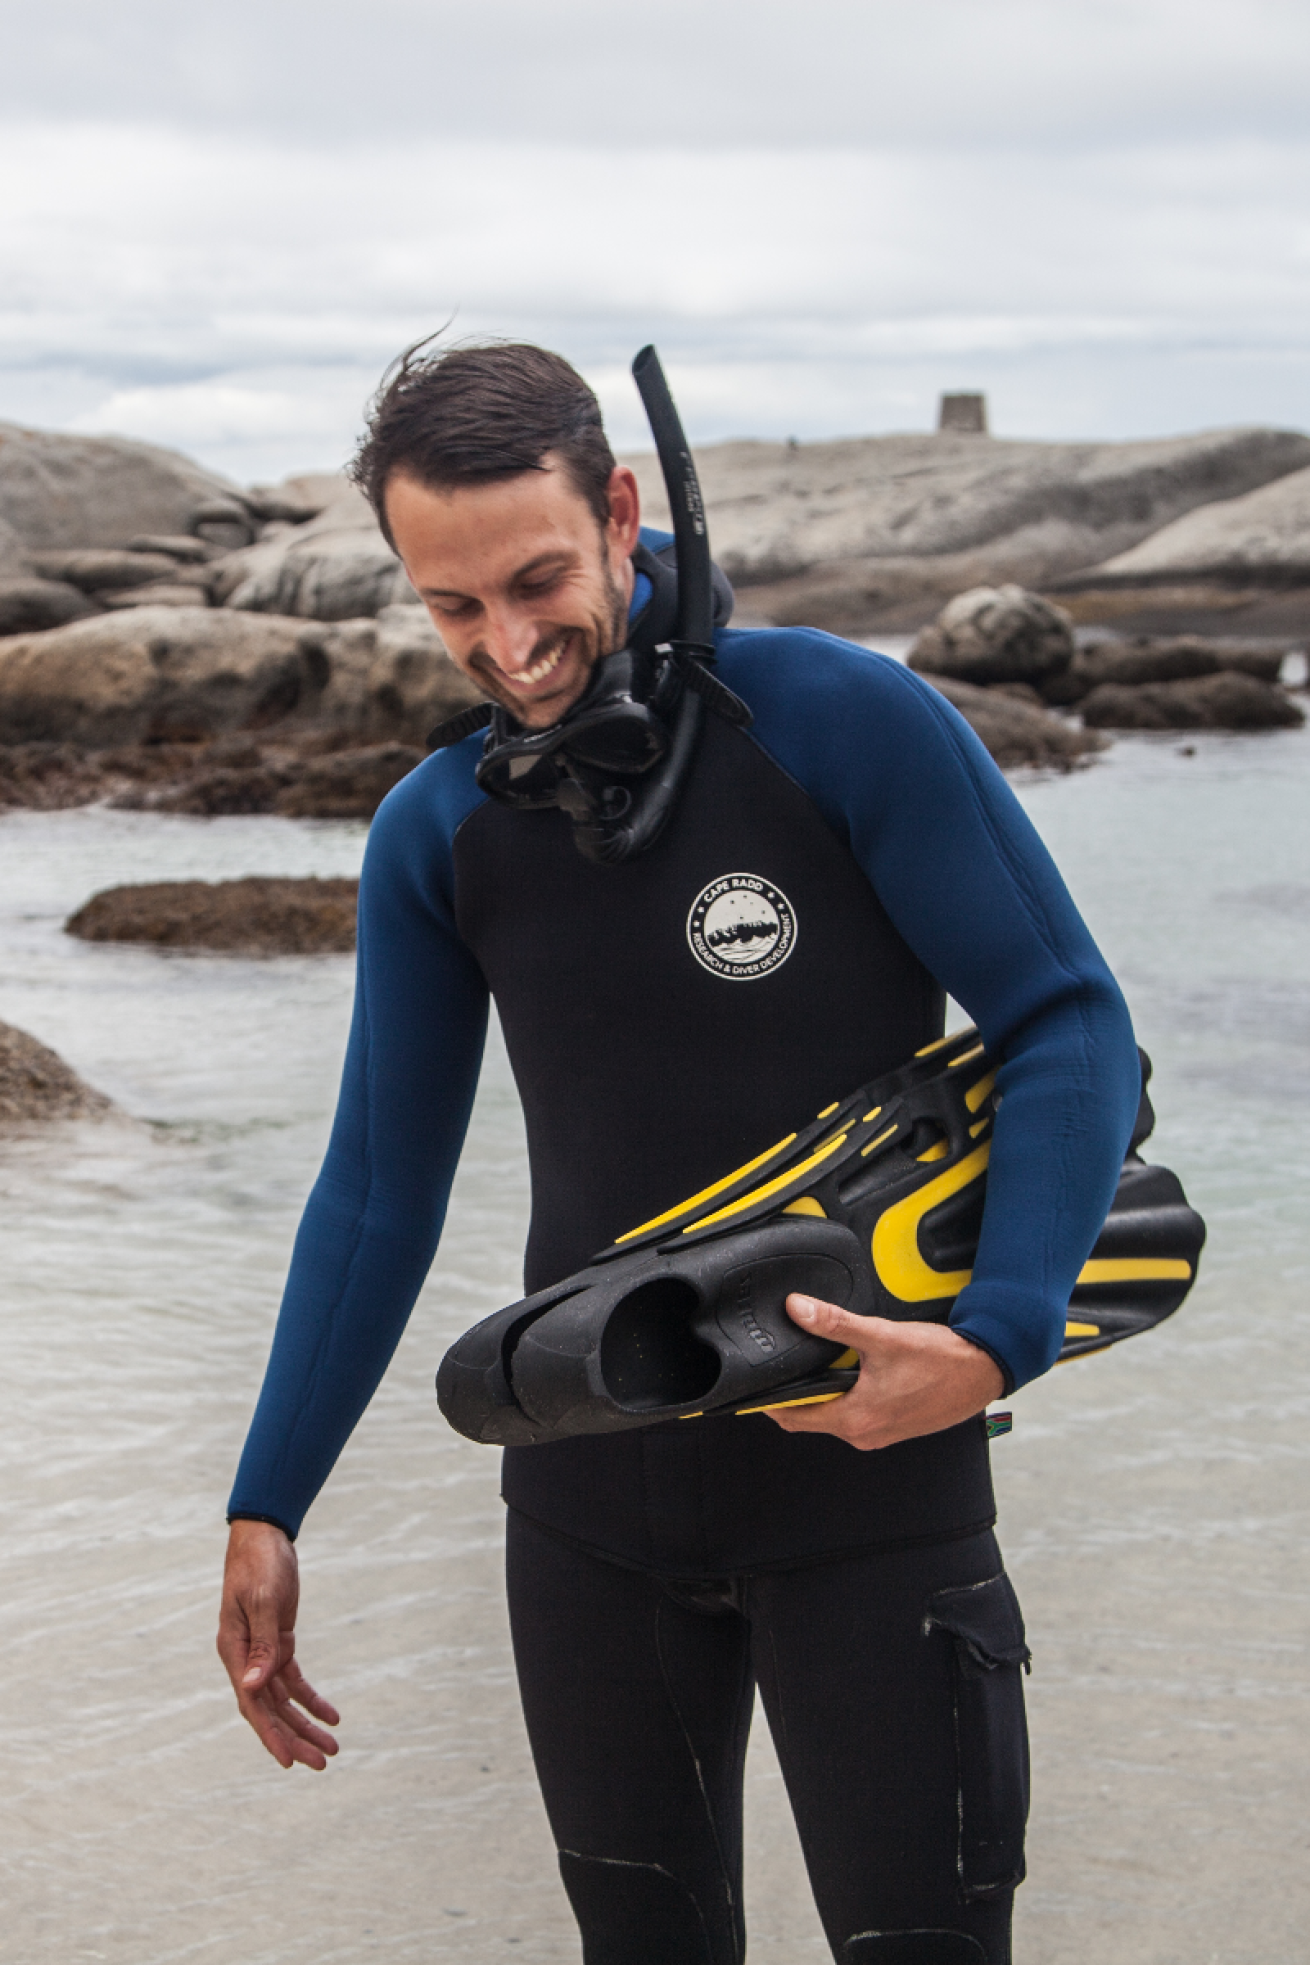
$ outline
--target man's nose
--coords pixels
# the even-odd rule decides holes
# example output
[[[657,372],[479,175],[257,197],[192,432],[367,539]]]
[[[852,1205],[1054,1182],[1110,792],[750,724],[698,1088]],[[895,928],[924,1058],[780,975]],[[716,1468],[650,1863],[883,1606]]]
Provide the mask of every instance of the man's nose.
[[[538,638],[537,625],[528,613],[512,608],[500,608],[489,611],[485,623],[484,636],[486,649],[493,662],[506,674],[517,674],[531,665]]]

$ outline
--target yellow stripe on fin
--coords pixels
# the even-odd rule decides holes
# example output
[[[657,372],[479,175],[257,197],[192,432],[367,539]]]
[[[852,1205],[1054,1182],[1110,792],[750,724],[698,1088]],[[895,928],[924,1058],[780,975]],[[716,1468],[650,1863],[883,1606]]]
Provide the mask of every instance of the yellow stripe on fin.
[[[976,1046],[950,1061],[947,1069],[956,1069],[984,1054],[985,1047],[980,1041]]]
[[[743,1416],[833,1401],[846,1395],[840,1392],[811,1395],[797,1399],[778,1401],[772,1404],[738,1409],[736,1416]]]
[[[709,1225],[731,1217],[784,1190],[810,1172],[828,1158],[846,1142],[847,1134],[842,1132],[826,1142],[805,1160],[712,1214],[703,1217],[682,1230],[682,1234],[689,1234]]]
[[[782,1210],[783,1214],[815,1217],[827,1219],[825,1211],[817,1199],[811,1196],[803,1196],[785,1206]]]
[[[1101,1334],[1100,1327],[1096,1325],[1082,1322],[1068,1321],[1065,1326],[1065,1337],[1066,1341],[1070,1339],[1097,1336]]]
[[[670,1222],[709,1201],[739,1180],[767,1164],[794,1142],[797,1135],[792,1133],[762,1154],[690,1198],[617,1238],[615,1247]]]
[[[816,1116],[817,1119],[823,1119],[828,1117],[833,1113],[838,1110],[840,1101],[836,1101],[831,1104],[820,1111]]]
[[[970,1112],[977,1112],[994,1088],[997,1074],[993,1070],[969,1088],[965,1095],[965,1102]]]
[[[1089,1284],[1155,1280],[1188,1280],[1192,1274],[1192,1266],[1187,1260],[1176,1258],[1128,1257],[1092,1259],[1085,1264],[1077,1279],[1079,1284]]]

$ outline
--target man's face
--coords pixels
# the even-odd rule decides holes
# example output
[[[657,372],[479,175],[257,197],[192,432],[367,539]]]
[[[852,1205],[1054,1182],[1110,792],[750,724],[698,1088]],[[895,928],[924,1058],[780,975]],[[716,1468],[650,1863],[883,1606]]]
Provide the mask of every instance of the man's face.
[[[604,530],[559,463],[548,455],[545,468],[489,484],[436,490],[397,470],[385,487],[386,512],[400,558],[458,668],[528,728],[547,728],[583,694],[593,662],[622,645],[633,581],[630,559],[640,527],[636,481],[626,467],[616,467],[610,482],[610,518]]]

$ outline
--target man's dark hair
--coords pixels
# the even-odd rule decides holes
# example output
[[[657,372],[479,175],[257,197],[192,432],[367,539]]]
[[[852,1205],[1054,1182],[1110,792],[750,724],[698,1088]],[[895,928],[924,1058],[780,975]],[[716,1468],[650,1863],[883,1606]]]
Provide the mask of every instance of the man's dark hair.
[[[615,464],[594,393],[565,359],[535,345],[505,342],[428,352],[430,339],[412,346],[389,371],[372,406],[366,433],[348,473],[366,496],[389,543],[393,545],[383,497],[390,478],[398,469],[433,490],[489,483],[545,468],[546,454],[556,455],[603,529],[609,518],[608,483]]]

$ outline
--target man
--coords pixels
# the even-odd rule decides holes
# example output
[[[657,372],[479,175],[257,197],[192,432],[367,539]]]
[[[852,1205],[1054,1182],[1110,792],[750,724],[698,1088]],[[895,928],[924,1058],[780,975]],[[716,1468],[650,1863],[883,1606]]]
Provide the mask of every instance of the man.
[[[733,1965],[745,1954],[740,1885],[742,1764],[756,1685],[766,1706],[832,1954],[847,1965],[1006,1965],[1027,1798],[1022,1622],[995,1544],[983,1407],[1047,1368],[1059,1350],[1069,1292],[1107,1211],[1139,1098],[1139,1069],[1124,1003],[1032,829],[980,745],[940,696],[900,666],[810,630],[719,631],[716,673],[754,712],[750,731],[709,713],[671,817],[653,847],[615,867],[582,856],[566,810],[514,810],[478,788],[479,736],[437,753],[392,793],[373,822],[361,885],[358,995],[337,1122],[299,1237],[264,1388],[237,1479],[219,1646],[245,1715],[280,1764],[324,1767],[336,1715],[295,1661],[296,1561],[291,1538],[383,1373],[431,1261],[474,1092],[489,993],[495,996],[526,1118],[534,1193],[526,1287],[535,1290],[940,1035],[948,988],[1002,1061],[984,1228],[973,1273],[948,1326],[870,1320],[793,1296],[794,1319],[860,1354],[858,1385],[832,1404],[511,1449],[505,1457],[510,1615],[528,1731],[588,1965]],[[408,356],[380,398],[356,473],[456,663],[523,731],[550,731],[580,702],[598,660],[650,628],[658,597],[633,474],[613,461],[592,394],[562,359],[528,346]],[[688,925],[715,882],[745,872],[761,881],[792,927],[771,958],[736,968],[699,955]]]

